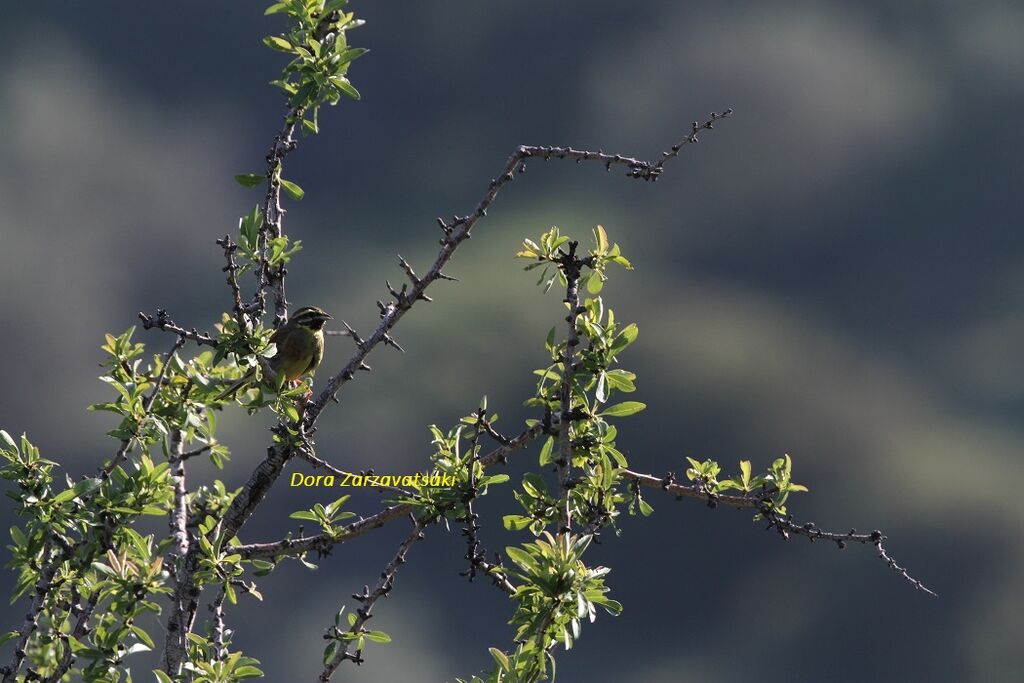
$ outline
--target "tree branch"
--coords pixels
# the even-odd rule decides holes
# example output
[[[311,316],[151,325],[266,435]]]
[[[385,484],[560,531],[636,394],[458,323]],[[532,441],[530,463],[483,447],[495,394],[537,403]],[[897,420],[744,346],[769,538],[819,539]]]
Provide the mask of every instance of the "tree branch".
[[[217,340],[208,333],[200,332],[194,328],[187,330],[177,325],[169,317],[165,309],[157,309],[155,317],[141,312],[137,313],[144,329],[148,330],[154,328],[169,332],[193,341],[200,345],[206,345],[216,348],[218,344]]]
[[[790,534],[804,536],[811,541],[824,540],[836,543],[838,549],[843,549],[850,543],[874,546],[882,560],[916,588],[936,597],[935,593],[909,574],[907,569],[897,564],[888,554],[883,545],[887,537],[877,530],[867,533],[858,533],[854,528],[845,533],[822,530],[810,522],[799,524],[794,521],[792,515],[780,516],[762,494],[755,496],[742,496],[718,494],[708,491],[702,484],[684,485],[675,483],[671,473],[661,478],[624,469],[619,474],[624,480],[636,482],[640,486],[663,490],[675,496],[677,500],[687,498],[705,501],[710,508],[720,505],[741,509],[754,509],[760,512],[767,521],[767,529],[775,529],[783,539],[788,540]]]
[[[261,543],[245,544],[233,547],[232,551],[240,554],[247,559],[270,559],[281,556],[292,556],[311,551],[325,553],[335,545],[346,542],[380,527],[389,522],[415,512],[420,508],[411,504],[403,503],[390,506],[379,512],[346,525],[341,532],[333,535],[327,534]],[[506,444],[496,448],[477,460],[486,468],[497,463],[505,463],[510,454],[523,448],[543,433],[543,424],[537,423],[522,432]]]
[[[273,291],[275,302],[275,328],[285,322],[288,314],[285,293],[285,276],[287,271],[283,265],[272,269],[267,259],[270,239],[281,237],[283,233],[282,223],[286,211],[280,204],[281,186],[280,174],[284,158],[298,146],[293,134],[302,116],[302,108],[290,108],[284,119],[284,124],[274,138],[266,157],[266,167],[267,189],[262,207],[263,221],[259,230],[260,260],[257,269],[258,287],[251,306],[260,318],[266,310],[266,292],[268,288]]]
[[[372,593],[365,586],[362,594],[356,594],[351,596],[363,604],[356,611],[356,619],[348,630],[350,634],[357,635],[362,632],[364,624],[372,617],[371,611],[377,600],[388,595],[393,587],[396,574],[400,566],[405,563],[408,551],[414,543],[424,538],[423,531],[428,522],[418,520],[413,516],[413,531],[400,545],[395,555],[385,567]],[[362,663],[361,649],[356,649],[354,653],[349,651],[350,646],[338,647],[335,654],[326,665],[317,680],[322,683],[328,682],[342,662],[350,660],[358,664]],[[340,635],[336,633],[327,635],[327,637]]]
[[[418,277],[403,259],[403,268],[411,283],[394,292],[394,300],[387,303],[378,302],[382,319],[369,338],[357,344],[357,349],[345,366],[330,378],[318,397],[305,411],[306,424],[312,426],[329,401],[335,400],[339,389],[354,377],[371,351],[381,343],[393,343],[389,333],[418,300],[431,300],[426,295],[427,288],[437,279],[452,279],[443,272],[459,245],[469,238],[476,223],[485,216],[503,186],[514,179],[516,171],[525,172],[526,160],[533,158],[549,159],[554,158],[603,163],[609,171],[613,165],[628,167],[628,177],[655,180],[659,177],[666,162],[678,154],[682,146],[697,141],[697,131],[712,128],[714,123],[732,114],[730,109],[720,114],[712,114],[710,119],[693,130],[683,141],[664,154],[660,161],[652,162],[616,155],[557,147],[519,146],[508,159],[502,172],[492,180],[473,213],[467,216],[453,218],[450,224],[439,218],[438,222],[444,234],[441,240],[441,248],[432,266],[423,277]]]
[[[577,328],[577,318],[581,311],[579,291],[582,264],[576,255],[577,241],[569,241],[568,246],[570,251],[562,253],[560,268],[566,280],[566,295],[564,301],[569,309],[565,319],[568,329],[566,343],[562,359],[563,368],[560,389],[560,427],[558,432],[559,456],[556,462],[559,483],[564,499],[564,506],[560,512],[561,532],[570,532],[572,527],[571,498],[572,446],[570,433],[572,422],[571,418],[576,348],[579,343],[579,334]]]

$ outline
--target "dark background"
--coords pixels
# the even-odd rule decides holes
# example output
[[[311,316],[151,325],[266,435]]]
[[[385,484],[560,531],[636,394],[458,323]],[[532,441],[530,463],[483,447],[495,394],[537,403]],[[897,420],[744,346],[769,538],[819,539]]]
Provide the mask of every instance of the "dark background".
[[[626,358],[649,410],[622,423],[620,442],[637,470],[683,472],[685,455],[764,466],[787,451],[809,492],[792,501],[798,516],[830,527],[886,530],[891,552],[942,597],[916,592],[865,549],[780,541],[738,512],[653,497],[654,517],[622,520],[622,538],[607,536],[593,558],[614,568],[608,583],[626,611],[587,627],[575,651],[559,655],[559,681],[1010,681],[1021,668],[1024,439],[1024,256],[1020,119],[1024,88],[1024,9],[1014,1],[906,2],[664,3],[355,3],[367,23],[350,41],[373,50],[350,73],[364,100],[323,111],[321,137],[303,141],[285,170],[308,194],[290,206],[285,228],[307,246],[291,267],[290,300],[319,305],[364,331],[372,327],[386,278],[398,281],[397,251],[423,270],[436,252],[435,216],[469,212],[516,144],[564,144],[653,158],[707,112],[732,107],[737,113],[684,152],[657,184],[637,183],[595,167],[539,162],[508,188],[448,269],[463,282],[442,284],[396,330],[407,354],[381,348],[369,359],[376,371],[349,385],[323,416],[319,454],[346,469],[413,470],[426,462],[429,422],[450,425],[486,393],[509,433],[520,426],[547,330],[560,315],[557,295],[543,296],[512,257],[521,240],[554,225],[581,237],[601,222],[638,268],[614,275],[606,299],[642,332]],[[210,328],[229,303],[215,241],[259,198],[233,182],[232,174],[258,170],[283,108],[268,82],[282,63],[258,38],[279,28],[260,3],[101,3],[8,4],[0,53],[0,217],[2,428],[27,432],[47,456],[83,473],[114,451],[107,418],[83,409],[109,393],[96,379],[103,333],[132,326],[137,311],[163,307],[187,326]],[[393,634],[393,645],[369,647],[367,666],[344,668],[338,680],[429,682],[469,675],[488,666],[487,646],[509,647],[509,604],[487,584],[464,582],[461,537],[435,529],[412,552],[391,599],[379,605],[372,625]],[[340,548],[313,574],[290,562],[261,584],[267,603],[229,609],[239,646],[263,661],[270,681],[313,679],[332,613],[382,568],[404,530],[394,527]],[[235,457],[223,478],[239,486],[267,445],[266,420],[221,418]],[[287,513],[329,496],[279,488],[243,532],[244,541],[271,540],[290,528]],[[496,550],[515,540],[498,529],[510,505],[507,488],[487,501],[486,546]],[[327,368],[339,367],[351,349],[347,339],[332,339]],[[363,514],[378,509],[377,493],[356,491],[350,505]],[[140,336],[161,353],[173,340],[151,331]],[[537,454],[513,462],[514,479]]]

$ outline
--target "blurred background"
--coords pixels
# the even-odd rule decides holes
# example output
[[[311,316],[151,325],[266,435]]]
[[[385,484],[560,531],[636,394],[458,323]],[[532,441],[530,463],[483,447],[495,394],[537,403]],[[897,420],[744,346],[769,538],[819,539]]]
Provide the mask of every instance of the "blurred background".
[[[352,3],[367,23],[350,40],[372,50],[350,72],[364,99],[322,111],[320,138],[303,140],[284,171],[308,196],[290,205],[285,229],[307,246],[290,268],[289,300],[323,307],[362,331],[372,328],[386,279],[400,280],[396,252],[422,271],[437,251],[435,216],[469,213],[516,144],[559,144],[653,158],[713,109],[737,112],[673,162],[657,184],[632,181],[596,166],[536,162],[508,188],[448,269],[461,283],[443,283],[396,328],[405,355],[381,348],[369,358],[376,371],[347,386],[317,433],[321,456],[346,469],[415,470],[427,460],[430,422],[450,426],[487,394],[507,433],[520,428],[547,331],[560,315],[558,295],[544,296],[512,257],[522,240],[554,225],[583,239],[600,222],[634,262],[636,272],[614,272],[605,300],[642,332],[623,362],[637,373],[646,412],[623,422],[619,441],[636,470],[683,472],[687,455],[764,466],[788,451],[808,492],[792,502],[797,516],[827,527],[885,530],[890,551],[942,597],[916,592],[865,548],[780,541],[739,512],[652,496],[653,518],[623,518],[621,539],[608,534],[591,559],[614,568],[608,582],[626,612],[588,625],[576,649],[559,657],[559,681],[954,681],[1015,681],[1024,662],[1020,608],[1024,603],[1024,508],[1017,484],[1024,476],[1024,255],[1020,115],[1024,97],[1024,6],[1005,0],[880,2],[552,3]],[[5,163],[0,166],[0,312],[7,323],[0,341],[0,427],[29,437],[76,475],[113,453],[109,417],[84,410],[110,393],[98,380],[102,334],[136,324],[136,312],[164,306],[178,323],[208,329],[230,305],[215,244],[260,197],[233,182],[232,174],[258,171],[284,108],[268,82],[283,63],[259,38],[280,29],[259,3],[12,3],[3,9],[6,38],[0,44],[0,117]],[[378,605],[373,626],[393,634],[393,645],[369,647],[367,666],[343,668],[337,681],[449,681],[489,667],[488,646],[509,647],[511,607],[497,590],[462,578],[464,545],[458,533],[435,529],[411,553],[391,599]],[[313,573],[288,562],[260,584],[267,601],[228,610],[240,646],[263,661],[270,681],[311,680],[320,669],[321,635],[339,606],[376,577],[405,530],[394,527],[339,548]],[[225,481],[240,486],[267,445],[266,420],[225,414],[221,433],[235,451]],[[279,487],[242,534],[245,541],[272,540],[291,528],[287,513],[333,496]],[[523,538],[501,531],[499,514],[513,506],[508,487],[487,499],[484,544],[493,551]],[[355,491],[349,505],[364,515],[379,509],[378,493]],[[352,349],[348,339],[333,338],[326,367],[339,367]],[[153,353],[167,350],[171,337],[139,332]],[[535,461],[536,449],[511,464],[514,480]],[[215,476],[204,462],[192,480]]]

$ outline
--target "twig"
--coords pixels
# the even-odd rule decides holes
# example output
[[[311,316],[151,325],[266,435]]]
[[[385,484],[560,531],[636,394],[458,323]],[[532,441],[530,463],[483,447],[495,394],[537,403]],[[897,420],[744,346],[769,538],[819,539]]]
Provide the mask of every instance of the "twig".
[[[83,608],[75,606],[80,598],[77,587],[73,587],[71,615],[74,616],[77,609],[78,617],[72,630],[70,636],[76,639],[80,639],[88,632],[88,622],[97,604],[99,596],[99,591],[94,591]],[[47,683],[60,683],[74,661],[75,655],[68,636],[61,634],[60,638],[64,652],[62,658],[52,675],[47,679]]]
[[[479,492],[476,476],[476,465],[482,426],[486,418],[486,408],[481,407],[476,411],[475,418],[474,431],[469,448],[469,456],[467,464],[467,485],[462,497],[462,501],[465,506],[465,514],[460,521],[467,525],[461,530],[466,539],[467,545],[467,551],[465,557],[469,562],[469,569],[459,574],[466,576],[471,583],[474,579],[484,559],[485,553],[480,550],[478,515],[473,508],[473,503]]]
[[[629,177],[655,180],[661,173],[664,164],[678,153],[678,149],[654,163],[617,155],[554,147],[518,146],[509,157],[502,172],[492,180],[473,213],[467,216],[455,217],[449,222],[439,218],[438,222],[442,230],[441,248],[433,264],[425,275],[417,277],[408,267],[406,274],[410,276],[411,290],[404,284],[401,291],[395,292],[394,300],[386,304],[380,302],[381,321],[370,337],[357,345],[357,349],[345,366],[330,378],[318,397],[305,411],[306,424],[312,426],[329,401],[335,400],[339,389],[354,377],[371,351],[381,343],[391,343],[390,331],[417,301],[429,300],[425,291],[437,279],[453,279],[443,272],[459,245],[470,238],[473,227],[488,211],[503,186],[515,178],[515,171],[525,172],[525,160],[532,158],[554,158],[603,163],[609,169],[614,165],[627,166]],[[721,114],[716,114],[700,128],[711,128],[714,122],[731,114],[731,109]],[[678,148],[695,138],[693,131]]]
[[[363,626],[372,616],[371,611],[377,600],[388,595],[393,587],[397,571],[406,561],[406,556],[412,544],[424,538],[423,531],[427,523],[412,517],[413,531],[400,545],[395,555],[384,568],[373,591],[364,586],[363,594],[353,594],[353,598],[361,602],[362,606],[356,610],[356,618],[347,632],[356,636],[363,632]],[[359,665],[363,662],[362,649],[356,649],[354,653],[349,651],[350,645],[338,648],[338,650],[326,665],[318,679],[322,683],[328,682],[342,662],[349,660]],[[347,642],[339,638],[340,634],[334,626],[331,632],[324,638],[337,638],[342,644]]]
[[[728,109],[720,114],[711,111],[709,119],[702,123],[694,121],[692,127],[690,134],[681,141],[672,147],[669,151],[663,152],[662,158],[651,171],[655,174],[652,180],[656,180],[667,162],[677,156],[685,145],[699,143],[698,133],[703,130],[712,130],[716,122],[729,116],[733,113],[733,109]]]
[[[304,112],[301,108],[290,108],[284,118],[284,124],[274,138],[266,157],[266,169],[267,187],[262,207],[263,220],[259,232],[260,260],[257,267],[257,289],[252,304],[257,317],[261,317],[266,309],[266,292],[269,287],[273,292],[275,303],[275,328],[287,321],[287,303],[285,293],[285,282],[286,270],[283,264],[273,268],[269,265],[268,256],[269,244],[272,238],[282,237],[283,231],[282,224],[286,211],[281,205],[281,187],[280,176],[284,158],[298,146],[293,134]]]
[[[917,588],[935,597],[935,593],[909,574],[907,570],[896,563],[887,553],[882,545],[886,538],[879,530],[859,534],[854,528],[847,532],[832,532],[821,529],[811,522],[800,524],[794,521],[791,515],[784,517],[775,512],[762,493],[756,496],[741,496],[718,494],[709,491],[702,485],[683,485],[674,483],[674,477],[671,473],[661,478],[624,469],[619,471],[622,478],[644,487],[660,489],[676,496],[677,500],[689,498],[705,501],[711,508],[720,505],[741,509],[754,509],[760,512],[768,522],[767,529],[775,529],[781,537],[788,540],[790,534],[804,536],[811,541],[822,540],[833,542],[842,550],[850,543],[875,546],[882,561]]]
[[[565,302],[568,308],[568,313],[565,319],[568,329],[567,339],[562,359],[563,369],[560,390],[560,428],[558,434],[559,456],[556,462],[559,483],[564,497],[564,505],[560,513],[561,531],[567,533],[572,529],[571,494],[572,449],[570,434],[572,422],[571,415],[575,351],[579,341],[577,326],[577,317],[581,312],[579,291],[582,263],[576,256],[577,242],[572,240],[568,243],[569,251],[562,253],[560,268],[566,280],[566,293]]]
[[[179,334],[172,347],[166,354],[160,371],[155,381],[153,389],[143,402],[143,415],[149,415],[166,377],[168,368],[174,355],[185,344],[185,335]],[[130,437],[121,440],[120,445],[113,459],[105,466],[100,469],[100,477],[106,479],[124,460],[128,454],[134,437]]]
[[[235,261],[234,255],[238,248],[238,244],[233,242],[229,234],[222,239],[215,240],[217,244],[223,248],[226,264],[221,270],[227,273],[226,281],[232,291],[232,298],[236,321],[241,329],[246,329],[247,325],[241,291],[237,278],[238,266]]]
[[[215,440],[200,447],[199,447],[186,452],[182,453],[181,460],[186,461],[191,458],[202,454],[212,449],[216,444]]]
[[[214,617],[213,634],[213,641],[216,648],[216,656],[218,660],[222,661],[228,657],[228,651],[225,642],[225,633],[226,629],[225,624],[224,603],[226,596],[226,589],[222,587],[214,601],[209,608]]]
[[[155,317],[141,312],[137,314],[142,323],[144,329],[148,330],[154,328],[169,332],[193,341],[201,345],[207,345],[216,348],[218,344],[217,340],[208,333],[198,331],[194,328],[187,330],[177,325],[169,317],[165,309],[157,309]]]
[[[10,664],[0,669],[3,674],[2,683],[13,683],[16,679],[18,673],[27,656],[26,649],[29,639],[38,627],[38,619],[43,610],[47,596],[53,586],[51,582],[60,566],[66,558],[67,550],[64,553],[51,561],[43,563],[43,568],[35,585],[33,600],[23,622]],[[49,548],[43,555],[49,558]]]
[[[343,543],[383,526],[389,522],[415,512],[420,508],[411,504],[404,503],[390,506],[373,515],[361,519],[344,526],[341,532],[262,543],[245,544],[233,547],[232,551],[247,559],[271,559],[282,556],[295,556],[311,551],[325,552],[335,545]],[[508,444],[499,447],[478,459],[484,469],[498,463],[505,463],[510,454],[525,447],[543,432],[543,424],[537,423],[510,440]]]

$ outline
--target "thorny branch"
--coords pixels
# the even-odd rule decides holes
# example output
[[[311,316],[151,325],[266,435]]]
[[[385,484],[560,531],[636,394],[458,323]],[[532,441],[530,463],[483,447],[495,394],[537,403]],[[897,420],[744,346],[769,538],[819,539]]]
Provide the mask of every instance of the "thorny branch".
[[[290,108],[284,119],[284,124],[276,135],[266,156],[266,169],[267,187],[262,208],[263,220],[259,232],[260,260],[257,270],[258,285],[250,310],[254,311],[257,317],[261,317],[266,309],[266,292],[268,288],[273,291],[275,303],[275,327],[286,322],[288,313],[285,292],[285,278],[287,271],[282,263],[275,268],[270,266],[268,259],[269,244],[272,239],[281,237],[283,233],[282,223],[286,211],[281,205],[281,171],[284,158],[298,146],[294,134],[303,114],[302,108]]]
[[[867,533],[858,533],[854,528],[845,533],[822,530],[811,522],[800,524],[794,521],[792,515],[781,516],[771,507],[768,497],[774,492],[770,490],[747,496],[716,494],[700,484],[684,485],[676,483],[674,474],[670,473],[661,478],[624,469],[619,471],[622,478],[639,486],[663,490],[675,496],[677,500],[688,498],[704,501],[711,508],[721,505],[741,509],[756,509],[767,522],[767,530],[775,529],[783,539],[788,540],[790,534],[804,536],[811,541],[824,540],[836,543],[838,549],[844,549],[850,542],[875,546],[882,560],[916,588],[937,597],[935,593],[909,574],[907,569],[897,564],[887,553],[882,544],[887,538],[878,530]]]
[[[619,155],[555,147],[519,146],[508,159],[502,172],[493,180],[471,215],[453,217],[449,223],[438,217],[438,223],[442,230],[441,249],[429,270],[420,278],[403,258],[399,260],[409,281],[397,291],[389,287],[394,299],[388,303],[378,302],[381,320],[374,332],[366,339],[357,343],[357,349],[344,367],[330,378],[318,397],[305,411],[305,423],[311,427],[328,402],[335,399],[341,387],[355,376],[370,352],[381,343],[398,347],[390,333],[399,320],[420,300],[430,301],[426,289],[437,279],[454,279],[443,272],[459,245],[470,238],[473,227],[487,213],[503,186],[513,180],[516,172],[525,172],[527,160],[534,158],[547,160],[553,158],[603,163],[609,171],[612,166],[625,166],[629,177],[653,181],[659,177],[666,162],[677,155],[682,146],[698,142],[697,131],[713,128],[715,122],[730,115],[732,110],[728,109],[720,114],[712,113],[709,119],[700,125],[694,124],[690,134],[681,142],[666,152],[658,162],[650,162]]]
[[[221,269],[227,273],[226,281],[232,292],[233,309],[235,313],[235,318],[240,328],[244,330],[248,327],[245,316],[245,307],[242,301],[241,290],[237,278],[237,272],[239,268],[235,260],[235,253],[238,248],[238,244],[234,243],[228,234],[223,239],[219,239],[215,242],[224,249],[226,265]]]
[[[194,341],[198,344],[217,348],[217,340],[208,333],[200,332],[195,328],[187,330],[175,324],[164,309],[156,309],[156,315],[152,316],[142,312],[137,313],[145,330],[155,328],[172,333],[189,340]]]
[[[480,517],[473,508],[473,503],[479,494],[475,465],[480,459],[476,456],[480,438],[483,433],[496,434],[495,430],[488,421],[486,408],[482,407],[477,410],[473,436],[470,445],[471,457],[468,464],[468,478],[467,487],[462,496],[462,500],[466,510],[464,516],[459,520],[467,525],[461,529],[467,543],[467,552],[465,557],[469,562],[469,569],[459,573],[472,583],[479,570],[490,576],[494,584],[509,595],[514,594],[516,589],[508,579],[499,562],[491,563],[486,560],[486,553],[482,550],[478,534],[480,527],[478,523]],[[504,440],[503,446],[509,442]]]
[[[208,607],[214,616],[213,635],[213,641],[216,648],[216,655],[219,661],[226,658],[228,654],[226,643],[226,630],[224,606],[224,602],[226,598],[226,589],[222,587],[213,603]]]
[[[388,595],[393,587],[397,571],[406,561],[406,556],[410,547],[416,542],[424,538],[423,530],[427,524],[411,515],[413,524],[413,531],[400,545],[397,552],[385,567],[373,591],[366,586],[361,594],[353,594],[353,598],[362,603],[356,611],[356,618],[347,633],[357,636],[363,631],[363,626],[372,616],[371,611],[377,600]],[[357,648],[354,652],[350,652],[351,646],[346,644],[346,647],[339,647],[318,678],[321,683],[328,682],[342,662],[349,660],[357,664],[363,663],[362,650]],[[325,637],[340,639],[341,634],[335,626]]]
[[[300,555],[306,552],[315,551],[325,555],[335,545],[346,542],[382,526],[390,521],[407,516],[419,510],[418,506],[402,503],[390,506],[373,515],[355,521],[345,526],[337,533],[285,539],[273,542],[236,545],[232,550],[247,559],[272,559],[282,556]],[[525,447],[543,433],[543,425],[538,423],[525,430],[507,443],[496,448],[477,460],[485,468],[500,463],[505,463],[512,453]]]
[[[564,301],[569,309],[565,319],[568,330],[567,339],[562,360],[562,374],[560,390],[560,426],[558,431],[559,455],[556,463],[559,482],[564,500],[564,505],[560,514],[561,532],[569,532],[572,528],[571,505],[571,481],[572,459],[571,429],[572,421],[571,416],[576,350],[579,343],[579,333],[577,327],[577,318],[582,311],[580,304],[579,290],[582,262],[576,257],[577,241],[569,241],[568,245],[569,251],[562,254],[561,270],[566,280],[566,295]]]

